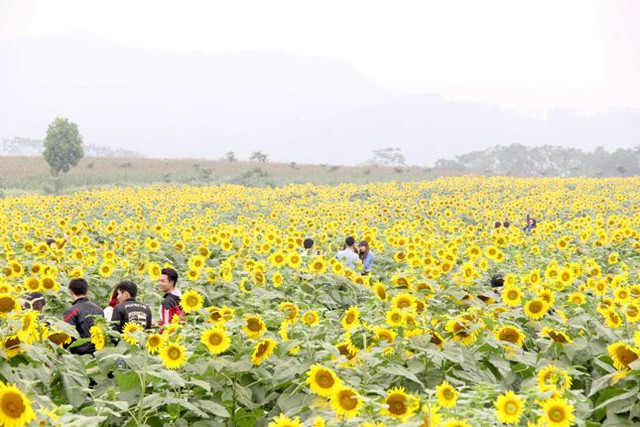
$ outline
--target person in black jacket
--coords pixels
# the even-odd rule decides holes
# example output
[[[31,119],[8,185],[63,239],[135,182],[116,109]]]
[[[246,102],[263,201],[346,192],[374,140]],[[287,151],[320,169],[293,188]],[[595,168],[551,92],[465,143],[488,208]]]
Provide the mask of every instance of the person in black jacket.
[[[121,334],[126,323],[135,322],[150,330],[152,323],[152,316],[151,311],[148,305],[136,300],[137,292],[137,285],[131,281],[121,281],[116,288],[118,303],[114,309],[111,321],[114,325],[113,328]]]
[[[64,321],[75,326],[80,338],[91,338],[90,330],[94,323],[94,316],[103,316],[103,311],[101,307],[94,303],[88,300],[87,295],[88,289],[88,285],[86,280],[82,278],[75,278],[70,281],[68,287],[70,295],[73,300],[72,304],[64,313]],[[70,347],[70,352],[74,354],[93,354],[95,351],[94,343],[88,342],[77,346]]]

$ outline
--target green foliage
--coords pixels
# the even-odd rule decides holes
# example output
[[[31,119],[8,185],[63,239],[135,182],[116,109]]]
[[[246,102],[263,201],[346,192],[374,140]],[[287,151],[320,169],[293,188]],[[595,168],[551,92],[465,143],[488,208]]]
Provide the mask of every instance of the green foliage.
[[[65,118],[56,118],[48,127],[46,137],[44,141],[44,150],[43,155],[50,168],[51,173],[54,177],[58,177],[61,173],[65,173],[69,171],[71,167],[76,165],[84,155],[82,135],[79,133],[77,125]]]

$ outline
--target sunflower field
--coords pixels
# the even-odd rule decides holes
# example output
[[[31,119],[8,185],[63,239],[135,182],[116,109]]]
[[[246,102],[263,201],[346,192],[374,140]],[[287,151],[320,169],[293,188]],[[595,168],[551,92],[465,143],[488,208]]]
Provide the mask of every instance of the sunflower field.
[[[85,426],[449,426],[639,426],[640,422],[640,179],[535,179],[456,177],[425,182],[327,186],[293,185],[277,188],[163,186],[85,191],[59,197],[34,195],[0,199],[0,426],[46,425]],[[97,317],[90,336],[97,349],[94,355],[75,356],[65,347],[78,337],[75,328],[63,322],[62,313],[72,303],[66,286],[73,277],[84,277],[89,283],[89,299],[105,307],[117,282],[130,279],[139,285],[138,300],[149,304],[156,317],[162,297],[156,283],[164,267],[177,269],[185,320],[148,330],[130,323],[121,335]],[[363,275],[361,265],[353,270],[334,258],[348,235],[368,242],[375,259],[371,275]],[[23,308],[27,294],[36,291],[44,293],[47,302],[42,314]],[[316,242],[311,256],[302,253],[302,241],[309,236]],[[523,230],[528,213],[538,221],[530,233]],[[491,287],[491,277],[502,273],[503,287]],[[512,226],[494,228],[496,220]]]

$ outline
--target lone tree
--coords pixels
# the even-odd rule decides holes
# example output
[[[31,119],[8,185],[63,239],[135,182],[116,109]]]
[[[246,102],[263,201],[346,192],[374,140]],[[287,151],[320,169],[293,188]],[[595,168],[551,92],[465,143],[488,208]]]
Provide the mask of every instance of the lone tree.
[[[261,151],[254,151],[251,155],[249,159],[249,160],[263,163],[267,163],[269,159],[268,158],[268,154],[265,153]]]
[[[68,172],[72,166],[75,166],[84,155],[83,141],[76,124],[65,118],[56,118],[48,127],[46,137],[44,141],[44,150],[43,154],[44,158],[50,167],[51,174],[53,174],[56,191],[59,189],[59,180],[60,174]]]

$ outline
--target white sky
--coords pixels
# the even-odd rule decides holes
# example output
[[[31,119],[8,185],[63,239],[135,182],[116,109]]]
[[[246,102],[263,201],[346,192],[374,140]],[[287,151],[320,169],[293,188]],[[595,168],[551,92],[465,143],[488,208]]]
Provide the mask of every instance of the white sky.
[[[344,60],[381,87],[395,94],[438,92],[451,99],[463,98],[515,107],[521,111],[539,112],[553,107],[567,105],[583,112],[593,112],[617,105],[640,109],[640,0],[541,0],[528,2],[509,0],[392,1],[362,0],[321,1],[241,0],[227,1],[205,0],[107,0],[0,0],[0,39],[45,35],[65,31],[88,31],[123,45],[182,52],[197,51],[212,53],[243,51],[278,51],[304,56],[321,56]]]

